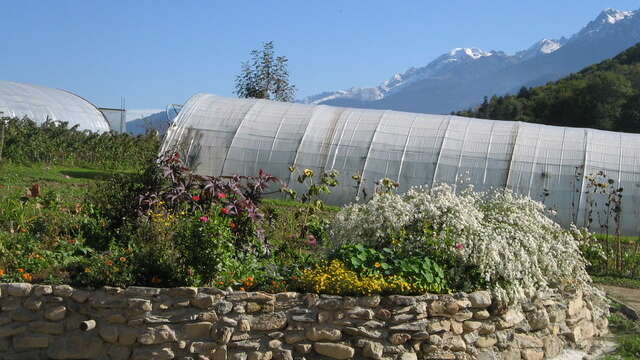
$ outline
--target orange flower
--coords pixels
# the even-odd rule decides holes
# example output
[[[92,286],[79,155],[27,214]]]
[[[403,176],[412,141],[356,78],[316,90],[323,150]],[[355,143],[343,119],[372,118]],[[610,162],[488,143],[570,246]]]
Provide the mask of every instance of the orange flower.
[[[19,268],[16,270],[20,273],[23,273],[25,270],[23,268]]]
[[[92,271],[91,268],[88,267],[84,269],[85,274],[86,273],[90,273]]]
[[[218,285],[224,285],[224,281],[218,281]]]
[[[108,259],[105,263],[106,265],[111,266],[113,265],[113,261],[109,260]]]
[[[2,269],[0,269],[0,277],[4,276],[5,275],[5,271]]]
[[[161,282],[161,279],[159,277],[155,276],[151,279],[152,284],[153,283],[156,284]]]
[[[32,275],[28,273],[24,273],[20,276],[26,281],[29,282],[32,280]]]
[[[120,262],[126,262],[127,259],[125,257],[121,257],[119,258]]]
[[[250,282],[251,282],[255,279],[251,276],[250,276],[245,279]]]
[[[244,287],[240,287],[239,290],[241,291],[245,291],[245,288]]]

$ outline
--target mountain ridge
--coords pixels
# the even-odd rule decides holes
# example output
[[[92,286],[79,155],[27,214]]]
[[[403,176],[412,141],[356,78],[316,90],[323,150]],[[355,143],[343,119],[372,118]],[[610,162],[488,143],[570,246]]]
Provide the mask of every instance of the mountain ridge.
[[[477,48],[455,48],[421,67],[412,67],[401,73],[396,73],[375,87],[353,87],[349,89],[325,92],[299,100],[304,103],[435,113],[447,113],[477,104],[486,96],[511,93],[523,86],[534,86],[543,84],[615,55],[640,40],[640,20],[639,11],[621,11],[613,9],[605,9],[598,16],[569,38],[551,39],[544,38],[527,48],[511,55],[495,50],[487,51]]]
[[[456,115],[497,120],[512,120],[562,126],[590,128],[622,132],[640,133],[640,42],[614,57],[590,66],[556,81],[532,88],[521,88],[516,95],[494,96],[485,100],[480,106],[457,112]]]

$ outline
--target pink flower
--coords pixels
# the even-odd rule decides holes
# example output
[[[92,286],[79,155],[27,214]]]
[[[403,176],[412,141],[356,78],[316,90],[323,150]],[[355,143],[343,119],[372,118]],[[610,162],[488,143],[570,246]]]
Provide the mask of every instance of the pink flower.
[[[227,208],[222,208],[221,210],[221,214],[222,213],[226,215],[230,213],[230,210]]]
[[[307,240],[308,238],[309,245],[313,246],[317,246],[317,240],[315,236],[313,234],[309,234],[308,236],[307,234]]]
[[[456,243],[455,246],[456,249],[460,250],[464,249],[464,245],[460,243]]]
[[[202,216],[198,219],[202,222],[208,222],[209,220],[208,216]]]
[[[226,198],[226,194],[221,192],[219,193],[217,193],[217,198],[221,200]]]

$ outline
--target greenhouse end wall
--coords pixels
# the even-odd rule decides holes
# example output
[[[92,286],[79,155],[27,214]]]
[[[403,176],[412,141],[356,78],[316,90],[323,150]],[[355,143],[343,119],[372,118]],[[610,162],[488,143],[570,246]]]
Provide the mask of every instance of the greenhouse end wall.
[[[447,115],[435,115],[278,102],[255,99],[236,99],[198,93],[186,103],[169,130],[161,151],[173,149],[181,151],[195,172],[204,175],[252,175],[263,169],[282,179],[295,189],[300,186],[289,171],[289,166],[321,172],[335,169],[341,173],[340,184],[326,200],[332,204],[343,204],[362,199],[373,192],[374,182],[382,178],[398,181],[402,192],[413,186],[447,183],[460,187],[472,184],[477,191],[486,191],[496,188],[508,188],[542,202],[557,213],[557,220],[563,224],[591,225],[593,231],[620,229],[622,234],[637,235],[640,231],[637,202],[640,196],[640,135],[587,129],[558,127],[528,123],[467,118]],[[622,189],[619,226],[613,223],[615,209],[607,199],[616,189]],[[591,176],[601,171],[605,176],[594,179],[607,184],[607,194],[595,194]],[[356,185],[351,175],[360,175],[365,181]],[[596,219],[608,219],[601,225]]]

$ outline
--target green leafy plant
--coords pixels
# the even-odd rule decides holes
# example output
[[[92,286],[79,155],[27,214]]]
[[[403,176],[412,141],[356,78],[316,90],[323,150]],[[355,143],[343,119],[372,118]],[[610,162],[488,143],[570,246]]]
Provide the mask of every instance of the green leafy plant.
[[[334,257],[344,263],[351,269],[360,275],[369,276],[373,275],[396,276],[411,282],[418,291],[427,292],[441,292],[447,289],[445,277],[445,273],[442,267],[426,256],[421,256],[411,255],[389,248],[384,248],[380,250],[363,246],[362,244],[356,244],[354,245],[345,245],[339,248],[335,252]]]
[[[228,218],[217,215],[214,210],[212,214],[197,212],[179,221],[173,239],[177,252],[181,255],[179,260],[181,265],[197,274],[199,284],[208,284],[219,273],[223,271],[235,253],[233,233],[231,227],[232,221]]]
[[[300,229],[299,238],[308,239],[313,246],[320,244],[327,239],[327,229],[329,222],[323,214],[326,209],[326,204],[322,199],[322,195],[331,193],[331,188],[336,187],[339,183],[338,178],[340,175],[337,170],[332,170],[323,172],[318,175],[311,169],[306,169],[300,170],[292,165],[289,169],[290,173],[305,190],[300,194],[295,190],[286,186],[282,187],[281,191],[289,196],[290,199],[308,205],[297,209],[296,217],[298,217],[303,225]]]

